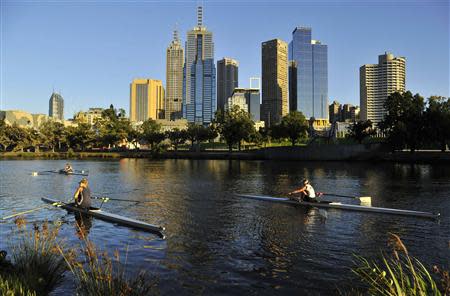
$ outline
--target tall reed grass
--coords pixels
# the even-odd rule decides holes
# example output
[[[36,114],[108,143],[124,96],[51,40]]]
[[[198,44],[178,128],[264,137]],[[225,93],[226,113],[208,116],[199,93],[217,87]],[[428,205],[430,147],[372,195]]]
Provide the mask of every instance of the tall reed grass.
[[[0,273],[2,290],[9,291],[3,294],[8,295],[46,295],[56,287],[63,280],[63,273],[68,269],[63,259],[59,253],[57,247],[63,245],[57,238],[59,227],[50,225],[45,221],[40,227],[37,225],[33,225],[32,229],[28,229],[29,225],[26,224],[25,220],[19,218],[15,220],[18,227],[15,235],[17,239],[15,244],[10,246],[11,252],[11,262],[3,258]]]
[[[388,246],[392,247],[392,255],[382,254],[380,263],[370,261],[361,256],[355,256],[355,263],[357,267],[352,270],[368,288],[368,295],[399,296],[427,296],[434,295],[438,296],[445,295],[450,295],[450,283],[447,271],[441,271],[435,267],[435,276],[442,278],[437,284],[432,274],[418,259],[411,256],[398,235],[389,233]]]
[[[67,256],[67,252],[63,248],[59,248],[59,252],[66,262],[67,266],[75,277],[77,284],[77,295],[94,296],[101,296],[105,295],[116,296],[127,296],[158,295],[157,286],[157,281],[144,272],[140,272],[137,276],[131,277],[126,275],[126,257],[124,263],[121,262],[119,253],[116,249],[112,257],[107,252],[99,250],[84,234],[84,230],[80,227],[78,231],[82,240],[82,244],[79,250],[74,252],[77,256]]]

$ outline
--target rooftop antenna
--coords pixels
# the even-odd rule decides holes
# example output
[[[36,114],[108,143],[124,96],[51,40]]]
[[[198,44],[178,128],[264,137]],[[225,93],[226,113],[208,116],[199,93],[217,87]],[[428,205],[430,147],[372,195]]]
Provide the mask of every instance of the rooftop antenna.
[[[203,9],[202,5],[199,5],[197,8],[197,25],[198,27],[202,27],[203,25]]]
[[[178,24],[176,21],[175,26],[175,28],[173,32],[173,40],[177,42],[179,41],[178,28]]]

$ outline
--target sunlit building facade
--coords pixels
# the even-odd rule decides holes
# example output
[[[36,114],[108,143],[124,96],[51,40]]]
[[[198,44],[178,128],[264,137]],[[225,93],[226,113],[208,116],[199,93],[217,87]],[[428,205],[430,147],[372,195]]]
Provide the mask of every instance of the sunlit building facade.
[[[166,52],[166,85],[165,108],[165,120],[176,120],[182,117],[183,82],[184,51],[179,40],[177,31],[174,31],[173,39]]]
[[[134,79],[130,85],[130,120],[134,122],[144,121],[148,119],[155,119],[153,120],[164,118],[164,89],[161,80],[145,79]]]
[[[406,86],[406,61],[404,57],[394,57],[394,55],[386,52],[386,53],[378,56],[378,64],[368,64],[360,67],[360,116],[361,120],[369,120],[374,124],[378,124],[384,117],[386,113],[384,106],[385,101],[389,95],[395,92],[405,92]]]
[[[287,114],[289,109],[288,96],[288,63],[287,56],[288,54],[287,43],[279,39],[274,39],[262,43],[262,94],[261,119],[265,122],[265,126],[269,127],[280,122],[283,116]]]

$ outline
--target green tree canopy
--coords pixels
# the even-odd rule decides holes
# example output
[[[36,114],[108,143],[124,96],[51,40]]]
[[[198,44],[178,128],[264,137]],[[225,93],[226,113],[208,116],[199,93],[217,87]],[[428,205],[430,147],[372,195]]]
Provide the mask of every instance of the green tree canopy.
[[[431,142],[435,142],[439,143],[441,151],[445,151],[446,147],[450,140],[450,99],[445,97],[433,96],[428,99],[428,107],[425,112],[426,130],[426,134],[430,139]]]
[[[376,130],[373,127],[373,123],[369,120],[365,121],[357,121],[352,124],[348,127],[348,133],[347,137],[351,138],[355,140],[360,144],[364,141],[363,140],[367,138],[376,134]]]
[[[191,150],[194,150],[194,146],[195,144],[199,145],[200,143],[205,141],[215,139],[213,138],[217,137],[217,133],[215,132],[211,126],[204,126],[199,124],[193,123],[188,123],[188,126],[186,131],[187,141],[188,139],[191,143]]]
[[[61,145],[65,140],[66,136],[64,124],[51,120],[47,120],[42,123],[39,127],[39,132],[41,133],[43,142],[44,145],[55,151],[55,147],[57,146],[61,149]]]
[[[188,134],[187,130],[181,130],[177,128],[173,128],[175,129],[166,132],[166,136],[174,147],[175,151],[179,150],[178,149],[178,146],[185,143],[188,138]]]
[[[161,132],[161,125],[154,120],[152,119],[148,119],[141,124],[141,129],[140,142],[143,143],[149,144],[152,150],[156,149],[159,144],[165,139],[165,134]]]
[[[125,112],[122,108],[117,111],[112,104],[110,108],[103,110],[101,118],[96,119],[94,126],[96,133],[98,142],[105,146],[112,147],[116,146],[128,138],[128,133],[130,133],[132,129],[131,123],[125,116]]]
[[[216,117],[213,122],[217,130],[221,136],[227,144],[230,152],[232,152],[232,149],[235,144],[238,144],[240,151],[240,144],[242,140],[250,140],[251,135],[256,132],[253,121],[250,114],[236,105],[234,105],[229,109],[225,111],[220,110],[216,112]]]
[[[284,116],[279,124],[272,127],[272,131],[273,137],[278,138],[289,138],[294,147],[298,140],[306,138],[308,128],[308,124],[305,117],[301,112],[297,111],[292,111],[288,113],[288,114]]]
[[[88,148],[91,148],[95,141],[95,133],[93,129],[91,124],[87,123],[78,123],[78,126],[70,126],[66,128],[66,137],[69,147],[84,151]]]
[[[424,109],[425,105],[424,99],[419,94],[413,95],[408,91],[404,93],[395,92],[388,97],[384,105],[386,112],[384,119],[379,123],[379,128],[385,133],[388,143],[390,143],[393,149],[402,149],[406,146],[413,151],[420,147],[424,141],[425,127]]]

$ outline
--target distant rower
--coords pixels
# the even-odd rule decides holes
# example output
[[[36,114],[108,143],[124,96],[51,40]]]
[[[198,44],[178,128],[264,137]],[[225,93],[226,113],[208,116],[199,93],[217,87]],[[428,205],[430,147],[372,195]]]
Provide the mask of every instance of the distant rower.
[[[91,193],[90,189],[88,185],[88,181],[85,177],[79,182],[79,186],[78,188],[74,194],[75,204],[78,207],[86,209],[89,209],[91,205]]]
[[[66,163],[64,170],[65,173],[73,173],[73,169],[71,165],[69,164],[71,163]]]
[[[317,202],[315,191],[314,189],[307,179],[305,179],[302,181],[303,187],[289,193],[287,195],[300,194],[300,199],[297,201],[316,202]]]

